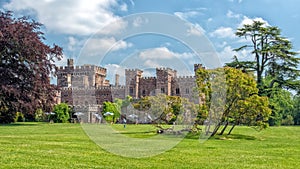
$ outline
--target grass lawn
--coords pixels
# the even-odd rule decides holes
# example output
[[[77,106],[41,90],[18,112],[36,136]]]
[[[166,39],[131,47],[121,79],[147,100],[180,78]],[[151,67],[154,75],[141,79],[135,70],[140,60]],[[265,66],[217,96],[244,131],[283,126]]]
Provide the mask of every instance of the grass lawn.
[[[175,168],[238,168],[242,169],[247,168],[299,168],[300,164],[300,127],[272,127],[260,132],[247,127],[236,127],[231,136],[217,136],[212,138],[200,144],[197,137],[189,136],[184,139],[175,147],[161,154],[147,158],[131,158],[115,155],[104,150],[88,138],[80,124],[59,124],[37,123],[19,123],[9,125],[0,125],[0,168],[84,168],[166,168],[170,169]],[[151,126],[136,125],[127,125],[126,130],[120,126],[114,126],[124,134],[137,138],[144,137],[150,137],[155,134],[151,132]],[[148,132],[138,132],[144,130]]]

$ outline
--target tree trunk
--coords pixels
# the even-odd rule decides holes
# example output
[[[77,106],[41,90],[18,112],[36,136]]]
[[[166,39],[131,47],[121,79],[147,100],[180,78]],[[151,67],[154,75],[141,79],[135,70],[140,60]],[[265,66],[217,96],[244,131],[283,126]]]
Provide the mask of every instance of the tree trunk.
[[[219,135],[223,135],[223,134],[227,127],[229,123],[227,120],[226,123],[223,128]]]
[[[217,132],[219,129],[221,125],[220,121],[216,126],[214,130],[211,135],[212,136],[214,136]]]
[[[232,131],[236,125],[235,123],[231,128],[227,135],[230,135]]]

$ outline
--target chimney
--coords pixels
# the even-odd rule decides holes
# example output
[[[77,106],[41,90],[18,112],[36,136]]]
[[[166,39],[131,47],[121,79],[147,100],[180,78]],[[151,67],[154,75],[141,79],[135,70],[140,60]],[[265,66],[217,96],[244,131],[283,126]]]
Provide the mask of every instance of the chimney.
[[[115,74],[115,86],[119,86],[119,74]]]

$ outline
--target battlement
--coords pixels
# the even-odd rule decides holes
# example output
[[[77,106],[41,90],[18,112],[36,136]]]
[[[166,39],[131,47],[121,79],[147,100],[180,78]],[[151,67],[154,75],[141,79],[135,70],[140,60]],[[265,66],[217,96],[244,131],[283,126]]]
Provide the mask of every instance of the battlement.
[[[182,79],[195,79],[195,76],[177,76],[179,77],[175,77],[175,79],[181,80]]]
[[[125,69],[125,72],[144,72],[142,70],[138,69]]]
[[[154,77],[143,77],[140,79],[149,80],[156,80],[158,78]]]
[[[125,89],[125,86],[101,86],[94,89],[98,90],[114,90]]]
[[[161,68],[156,68],[156,70],[161,71],[170,71],[177,72],[177,71],[167,67],[159,67]]]
[[[60,70],[70,70],[70,68],[75,71],[75,70],[80,71],[93,70],[97,71],[106,72],[107,70],[108,69],[99,66],[91,65],[85,64],[87,65],[80,66],[76,66],[72,67],[64,66],[57,67],[59,71]]]
[[[85,90],[86,91],[91,90],[95,90],[95,88],[93,87],[82,88],[74,87],[63,87],[62,86],[61,91],[81,91]]]

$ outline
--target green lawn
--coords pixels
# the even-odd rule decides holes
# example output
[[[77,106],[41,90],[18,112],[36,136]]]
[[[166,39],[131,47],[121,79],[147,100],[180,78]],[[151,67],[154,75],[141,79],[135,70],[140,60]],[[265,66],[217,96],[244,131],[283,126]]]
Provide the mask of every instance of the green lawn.
[[[90,139],[85,133],[80,124],[59,124],[37,123],[18,123],[16,124],[0,126],[0,168],[84,168],[166,168],[170,169],[175,168],[238,168],[242,169],[247,168],[299,168],[300,164],[300,127],[271,127],[266,130],[259,132],[247,127],[237,127],[229,137],[219,136],[210,139],[203,143],[199,143],[197,137],[190,136],[184,139],[174,148],[156,156],[148,158],[131,158],[115,155],[102,149]],[[126,130],[120,126],[115,126],[122,134],[137,138],[144,137],[151,137],[155,129],[145,125],[127,125]]]

